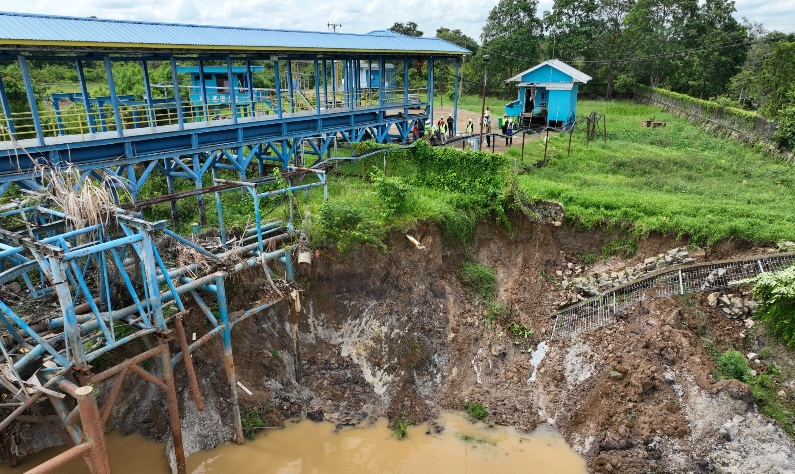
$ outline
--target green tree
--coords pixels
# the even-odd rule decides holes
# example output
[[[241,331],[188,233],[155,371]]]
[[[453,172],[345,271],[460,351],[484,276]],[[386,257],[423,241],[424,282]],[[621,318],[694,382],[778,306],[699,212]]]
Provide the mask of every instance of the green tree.
[[[676,62],[689,45],[698,10],[698,0],[638,0],[628,13],[625,22],[627,33],[627,53],[632,59],[632,71],[639,80],[653,87],[671,87],[671,81],[679,67]]]
[[[703,99],[707,99],[725,94],[728,89],[731,78],[739,72],[745,60],[748,49],[747,29],[731,16],[735,13],[734,1],[728,0],[706,0],[699,8],[698,13],[692,25],[693,29],[688,42],[691,52],[682,59],[682,66],[676,74],[676,79],[672,88],[680,92]]]
[[[408,22],[405,24],[396,22],[388,29],[391,31],[402,34],[408,36],[415,37],[419,37],[423,36],[423,32],[418,30],[418,25],[413,22]]]
[[[515,86],[504,83],[507,78],[537,63],[541,58],[541,45],[543,38],[543,22],[537,15],[538,0],[501,0],[490,12],[482,33],[483,46],[473,58],[473,69],[476,73],[475,89],[482,83],[483,73],[483,55],[487,53],[490,57],[488,65],[488,91],[504,96],[509,96],[515,90]]]
[[[544,22],[548,35],[546,50],[548,56],[559,58],[593,76],[602,79],[605,86],[605,95],[610,98],[613,94],[614,84],[618,75],[623,72],[621,60],[627,52],[626,35],[623,25],[626,15],[634,4],[634,0],[556,0],[551,11],[545,13]]]

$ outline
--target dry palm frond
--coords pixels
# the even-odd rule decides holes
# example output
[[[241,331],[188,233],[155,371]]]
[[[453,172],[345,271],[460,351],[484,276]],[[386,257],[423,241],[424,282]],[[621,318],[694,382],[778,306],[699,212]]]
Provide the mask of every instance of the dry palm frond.
[[[78,168],[72,165],[60,166],[40,165],[36,164],[35,173],[42,181],[42,190],[38,194],[42,197],[50,200],[62,209],[73,228],[78,229],[95,225],[107,225],[111,217],[115,215],[117,209],[113,188],[126,190],[121,179],[117,176],[97,170],[94,176],[101,176],[100,180],[84,176]]]

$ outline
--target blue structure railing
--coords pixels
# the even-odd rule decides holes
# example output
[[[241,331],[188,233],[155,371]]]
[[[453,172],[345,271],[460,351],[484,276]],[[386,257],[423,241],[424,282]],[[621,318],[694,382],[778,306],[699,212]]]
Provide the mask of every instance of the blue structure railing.
[[[75,445],[54,462],[86,455],[94,472],[109,472],[102,431],[126,374],[134,373],[166,391],[178,473],[185,470],[172,366],[183,360],[197,407],[202,403],[189,354],[216,337],[221,337],[235,423],[235,441],[243,442],[230,330],[235,324],[281,301],[295,305],[293,252],[308,250],[294,222],[293,192],[322,187],[327,198],[327,177],[322,167],[339,141],[406,142],[413,125],[433,117],[434,62],[453,61],[458,75],[463,49],[440,40],[360,35],[328,35],[243,29],[233,36],[228,29],[0,13],[4,38],[0,41],[0,192],[0,285],[19,284],[23,298],[47,298],[56,305],[32,314],[15,298],[0,298],[0,397],[13,410],[0,423],[0,432],[46,397]],[[77,174],[79,180],[68,185],[76,191],[101,182],[113,204],[104,203],[99,223],[80,223],[55,201],[41,198],[60,171]],[[225,286],[229,276],[260,267],[273,287],[248,308],[232,315]],[[137,209],[169,201],[173,222],[180,220],[178,200],[196,199],[197,221],[189,238],[160,220],[145,220]],[[251,224],[243,231],[229,228],[224,193],[237,192],[252,210]],[[92,370],[110,352],[138,339],[147,341],[148,349],[103,371]],[[180,322],[191,310],[207,320],[207,332],[189,343]],[[54,66],[73,75],[74,83],[60,92],[44,81],[44,68]],[[116,377],[102,409],[87,386]],[[273,196],[284,196],[287,214],[283,220],[266,220]],[[151,373],[139,365],[152,358],[160,360],[160,375]],[[207,216],[204,197],[212,192],[217,216]],[[139,39],[143,33],[182,40],[182,44],[167,44],[155,38]],[[410,67],[428,68],[421,81],[409,77]],[[218,239],[205,239],[208,219],[218,230]],[[164,180],[166,189],[152,195],[154,177]],[[19,198],[15,188],[39,194],[35,199]],[[172,356],[168,341],[176,336],[181,350]],[[305,156],[317,156],[316,167],[304,167]],[[193,35],[202,30],[208,39],[204,47]],[[68,394],[78,403],[74,410],[62,399]],[[276,39],[280,35],[298,42],[293,46]],[[40,38],[41,31],[55,32]]]

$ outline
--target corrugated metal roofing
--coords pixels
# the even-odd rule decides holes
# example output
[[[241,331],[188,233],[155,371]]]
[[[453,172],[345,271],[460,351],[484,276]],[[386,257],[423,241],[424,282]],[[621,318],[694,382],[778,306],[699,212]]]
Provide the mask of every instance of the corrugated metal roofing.
[[[0,45],[59,46],[99,46],[123,48],[160,48],[205,50],[318,51],[340,51],[406,53],[432,53],[458,55],[470,53],[468,50],[438,38],[421,38],[377,32],[362,34],[261,29],[255,28],[157,23],[0,12]]]
[[[557,59],[551,59],[543,62],[508,79],[504,82],[510,82],[521,81],[522,77],[526,74],[547,65],[560,71],[571,77],[576,82],[586,83],[593,78],[586,74],[563,62]]]

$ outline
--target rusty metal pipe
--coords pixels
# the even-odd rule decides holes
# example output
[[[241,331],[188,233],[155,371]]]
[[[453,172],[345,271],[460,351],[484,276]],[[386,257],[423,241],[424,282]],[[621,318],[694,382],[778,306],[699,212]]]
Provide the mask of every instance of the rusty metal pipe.
[[[168,400],[169,418],[171,427],[173,442],[177,471],[178,474],[186,474],[186,463],[182,435],[180,417],[178,407],[178,403],[171,362],[171,358],[167,340],[164,334],[160,334],[159,345],[162,349],[161,352],[160,363],[166,388],[165,392]]]
[[[165,382],[159,378],[150,373],[138,365],[134,365],[129,368],[133,372],[137,375],[155,385],[166,392],[170,389]]]
[[[96,399],[93,393],[93,387],[89,386],[82,386],[72,392],[77,401],[80,411],[81,423],[85,437],[91,448],[85,457],[93,474],[110,474],[111,471],[106,449],[104,431],[100,418]]]
[[[129,370],[125,368],[118,376],[114,383],[108,396],[105,401],[105,404],[101,410],[101,420],[104,425],[109,417],[113,407],[122,387],[125,378],[128,371]]]
[[[204,406],[202,397],[195,372],[190,351],[182,321],[183,315],[177,315],[174,319],[177,336],[188,378],[191,392],[195,405],[199,411],[203,411]]]
[[[93,449],[91,443],[83,443],[69,449],[33,468],[24,472],[27,474],[42,474],[51,472],[67,463],[84,455]]]
[[[129,359],[128,359],[109,369],[93,376],[90,380],[95,384],[105,380],[123,371],[128,369],[132,366],[140,363],[147,359],[151,358],[158,355],[162,352],[162,347],[157,346]]]

